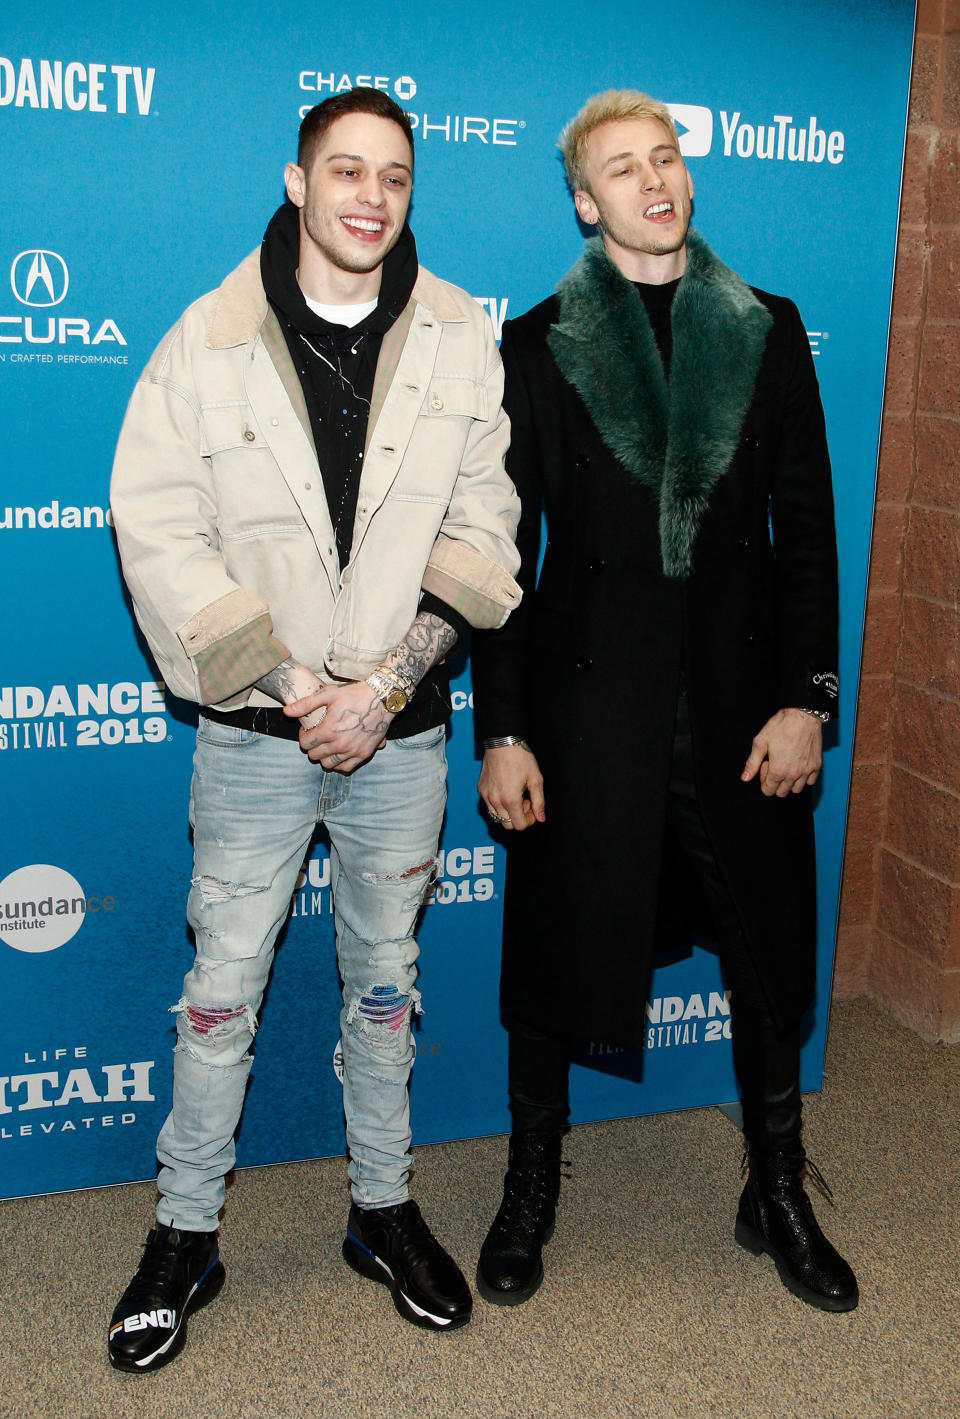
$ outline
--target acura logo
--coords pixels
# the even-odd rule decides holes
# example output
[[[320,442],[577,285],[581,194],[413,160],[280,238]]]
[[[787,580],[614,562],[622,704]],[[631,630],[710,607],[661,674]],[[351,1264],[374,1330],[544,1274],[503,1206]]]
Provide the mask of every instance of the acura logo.
[[[10,270],[10,282],[15,297],[22,304],[35,307],[52,307],[63,301],[69,287],[69,275],[66,263],[58,253],[48,250],[30,249],[22,252],[15,257]]]

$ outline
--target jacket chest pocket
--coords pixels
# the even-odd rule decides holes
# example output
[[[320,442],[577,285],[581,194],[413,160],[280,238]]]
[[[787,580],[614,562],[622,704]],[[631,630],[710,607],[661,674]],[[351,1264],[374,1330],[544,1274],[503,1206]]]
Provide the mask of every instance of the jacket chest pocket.
[[[480,383],[466,376],[449,376],[438,374],[433,376],[429,382],[420,411],[421,416],[436,419],[459,417],[466,419],[485,421],[489,418],[487,392]]]
[[[247,403],[203,407],[201,417],[201,453],[209,462],[216,501],[218,527],[225,540],[259,534],[266,530],[304,531],[302,515]],[[315,481],[321,485],[318,472]]]
[[[248,404],[234,404],[203,407],[201,411],[201,455],[211,458],[230,451],[265,449],[265,445]]]

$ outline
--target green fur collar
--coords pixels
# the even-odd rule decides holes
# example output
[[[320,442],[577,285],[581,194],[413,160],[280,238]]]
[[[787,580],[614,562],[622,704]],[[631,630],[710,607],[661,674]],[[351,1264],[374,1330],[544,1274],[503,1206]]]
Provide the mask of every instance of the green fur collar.
[[[635,479],[650,489],[659,502],[662,566],[667,577],[689,577],[698,527],[714,486],[730,465],[750,403],[772,316],[741,279],[721,262],[692,230],[687,237],[687,265],[672,307],[672,352],[669,388],[641,296],[608,258],[600,237],[589,240],[581,258],[559,285],[560,316],[547,335],[549,346],[563,375],[577,389],[605,443]]]

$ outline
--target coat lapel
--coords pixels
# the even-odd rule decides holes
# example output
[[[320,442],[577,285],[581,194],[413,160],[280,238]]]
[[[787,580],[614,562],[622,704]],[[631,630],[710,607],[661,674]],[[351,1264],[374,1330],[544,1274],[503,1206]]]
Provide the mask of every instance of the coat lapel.
[[[676,294],[672,315],[672,353],[669,389],[643,302],[633,286],[610,261],[599,238],[589,242],[579,262],[558,286],[560,314],[547,339],[562,374],[578,391],[605,443],[636,480],[651,490],[658,499],[663,570],[667,576],[685,578],[692,571],[695,538],[713,487],[730,466],[752,396],[772,316],[743,281],[715,257],[706,244],[691,230],[687,242],[687,267]]]

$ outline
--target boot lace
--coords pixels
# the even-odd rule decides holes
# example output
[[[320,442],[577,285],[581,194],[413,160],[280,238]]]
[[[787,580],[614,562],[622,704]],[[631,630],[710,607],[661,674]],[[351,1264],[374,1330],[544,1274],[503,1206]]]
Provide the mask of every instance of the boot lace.
[[[794,1175],[798,1183],[802,1183],[804,1177],[809,1177],[820,1193],[833,1205],[834,1195],[832,1190],[818,1166],[808,1157],[804,1154],[802,1158],[794,1159],[788,1155],[772,1155],[781,1157],[785,1169],[799,1163]],[[742,1179],[747,1172],[750,1159],[750,1149],[745,1149],[741,1159],[739,1174]]]
[[[537,1239],[542,1229],[550,1223],[557,1204],[561,1180],[571,1176],[570,1160],[561,1158],[553,1162],[512,1164],[505,1179],[504,1196],[494,1225],[503,1237],[513,1242],[527,1243]]]

